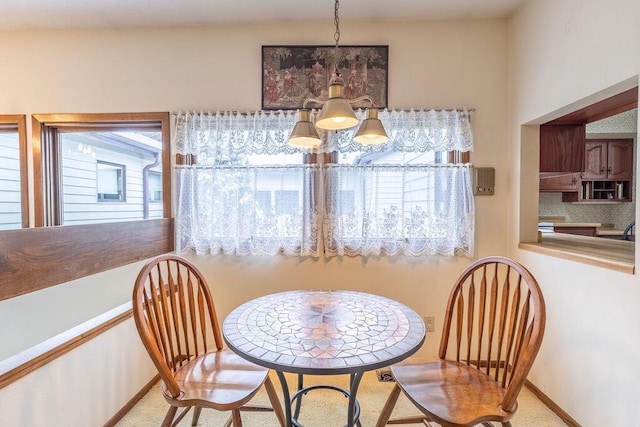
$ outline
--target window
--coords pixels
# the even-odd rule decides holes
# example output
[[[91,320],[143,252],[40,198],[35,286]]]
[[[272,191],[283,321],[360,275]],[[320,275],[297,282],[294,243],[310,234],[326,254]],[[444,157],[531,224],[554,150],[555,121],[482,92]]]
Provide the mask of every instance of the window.
[[[148,113],[124,115],[74,115],[70,118],[63,115],[34,115],[34,145],[41,147],[40,155],[34,154],[36,169],[36,195],[41,194],[42,198],[36,198],[36,225],[68,225],[130,221],[168,217],[170,213],[170,204],[157,204],[163,200],[163,188],[171,184],[163,182],[163,162],[168,163],[168,154],[163,158],[164,133],[161,115]]]
[[[176,150],[185,162],[178,166],[177,235],[177,250],[193,249],[198,253],[269,254],[281,253],[317,257],[322,238],[326,255],[369,255],[392,254],[417,255],[471,255],[473,251],[474,215],[469,165],[457,163],[450,153],[470,150],[472,145],[468,111],[413,112],[385,112],[384,117],[392,140],[383,146],[362,146],[352,141],[353,132],[346,131],[324,135],[328,139],[321,152],[303,153],[287,144],[286,139],[295,122],[295,112],[265,113],[242,115],[231,113],[205,114],[180,113],[176,120]]]
[[[170,208],[171,181],[168,174],[162,174],[162,185],[164,199],[158,216],[149,211],[149,221],[117,221],[105,223],[69,225],[39,229],[25,228],[4,233],[0,240],[4,247],[24,256],[7,260],[6,267],[14,273],[4,278],[5,285],[0,291],[0,299],[10,298],[142,260],[174,250],[174,225]],[[167,171],[170,167],[169,146],[169,113],[95,114],[32,115],[33,178],[35,226],[61,225],[64,187],[63,165],[65,156],[69,162],[66,167],[72,168],[80,152],[88,151],[89,158],[110,161],[101,157],[101,133],[110,133],[108,141],[118,140],[128,133],[128,140],[137,140],[130,133],[149,136],[149,132],[159,134],[159,154],[147,170]],[[0,122],[6,131],[6,124],[17,127],[20,141],[22,216],[23,227],[28,227],[27,186],[25,116],[0,116]],[[76,196],[85,193],[88,197],[87,203],[105,208],[110,204],[97,202],[97,187],[87,186],[87,181],[97,182],[97,160],[86,160],[76,163],[79,185],[75,185]],[[91,150],[85,149],[85,140],[81,151],[71,145],[76,151],[73,156],[66,152],[61,141],[75,132],[95,132]],[[84,268],[69,268],[70,260],[75,265]],[[48,243],[45,254],[42,250],[43,242]],[[74,183],[67,179],[65,186]]]
[[[155,203],[162,202],[162,175],[160,172],[150,171],[148,176],[149,188],[148,194],[149,196],[149,201]]]
[[[26,121],[24,116],[0,116],[0,230],[16,229],[28,226],[27,187],[26,176],[27,172],[26,165],[26,138],[25,131]]]
[[[97,160],[96,165],[96,188],[98,201],[103,202],[115,201],[120,202],[125,201],[125,192],[126,166],[122,165],[105,162]],[[148,199],[152,199],[150,195]]]

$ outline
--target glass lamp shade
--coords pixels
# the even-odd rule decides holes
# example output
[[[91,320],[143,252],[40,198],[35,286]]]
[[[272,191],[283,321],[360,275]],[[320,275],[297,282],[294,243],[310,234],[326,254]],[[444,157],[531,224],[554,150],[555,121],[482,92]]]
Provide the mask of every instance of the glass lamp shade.
[[[307,148],[316,148],[321,144],[321,140],[314,126],[310,120],[310,111],[305,109],[299,111],[299,119],[294,127],[290,136],[289,135],[288,143],[293,146]]]
[[[389,138],[381,122],[378,118],[378,110],[374,108],[368,108],[366,111],[366,119],[365,119],[354,137],[355,141],[361,144],[366,145],[383,144],[387,142]]]
[[[358,124],[358,120],[349,102],[344,98],[342,93],[343,87],[341,83],[332,83],[329,88],[329,98],[324,104],[316,121],[316,126],[321,129],[328,130],[342,130],[354,127]]]

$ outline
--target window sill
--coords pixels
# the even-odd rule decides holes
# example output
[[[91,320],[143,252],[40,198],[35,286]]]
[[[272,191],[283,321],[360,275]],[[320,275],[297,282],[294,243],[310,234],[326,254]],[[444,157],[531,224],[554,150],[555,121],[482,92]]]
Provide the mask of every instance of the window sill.
[[[635,242],[600,238],[558,233],[542,233],[542,242],[534,243],[520,243],[518,248],[547,255],[631,274],[635,274]]]

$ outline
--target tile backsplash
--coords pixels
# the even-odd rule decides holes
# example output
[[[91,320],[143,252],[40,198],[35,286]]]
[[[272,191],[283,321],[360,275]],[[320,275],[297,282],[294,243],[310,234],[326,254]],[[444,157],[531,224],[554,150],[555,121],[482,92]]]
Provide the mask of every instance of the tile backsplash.
[[[610,223],[614,224],[614,228],[623,230],[629,223],[635,219],[634,202],[628,202],[613,204],[586,204],[568,203],[562,202],[562,194],[558,192],[551,193],[539,193],[539,216],[564,216],[566,222],[587,222]]]

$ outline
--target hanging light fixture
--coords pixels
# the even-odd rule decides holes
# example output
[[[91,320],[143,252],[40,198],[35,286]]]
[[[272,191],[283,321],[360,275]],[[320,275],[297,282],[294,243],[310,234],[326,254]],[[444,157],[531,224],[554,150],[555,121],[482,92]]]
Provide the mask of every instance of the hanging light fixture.
[[[365,99],[373,103],[371,97],[365,96],[349,101],[343,96],[344,82],[338,70],[338,52],[340,36],[339,20],[339,0],[335,0],[334,17],[335,31],[334,35],[336,56],[335,71],[332,75],[328,92],[329,96],[326,101],[320,101],[323,105],[315,124],[319,128],[325,130],[342,130],[354,127],[359,123],[350,103]],[[316,147],[321,144],[321,140],[310,120],[310,112],[304,108],[309,98],[303,102],[303,108],[300,112],[299,120],[296,124],[289,139],[291,145],[306,147]],[[381,122],[378,118],[378,110],[374,108],[368,108],[366,112],[366,118],[354,138],[358,142],[364,144],[380,144],[388,141],[388,137]],[[313,99],[314,103],[320,100]]]
[[[298,121],[294,127],[288,141],[290,145],[306,148],[316,148],[321,144],[321,140],[313,124],[310,120],[310,111],[307,109],[301,109],[299,112],[299,117]]]

